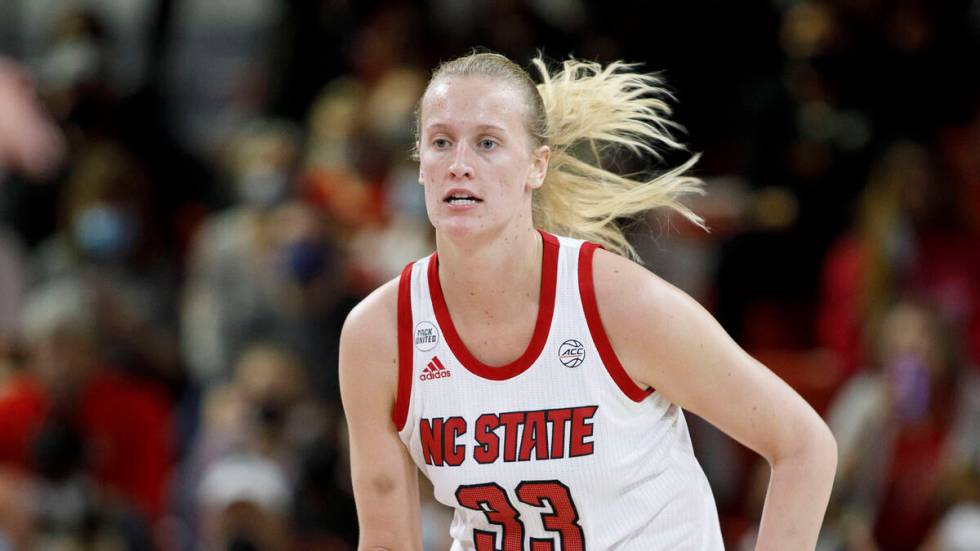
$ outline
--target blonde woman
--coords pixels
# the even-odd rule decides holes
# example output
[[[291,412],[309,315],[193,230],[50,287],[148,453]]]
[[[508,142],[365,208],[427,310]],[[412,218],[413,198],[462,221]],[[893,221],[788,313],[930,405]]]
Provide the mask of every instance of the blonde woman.
[[[399,278],[380,287],[349,315],[340,340],[340,379],[350,433],[352,474],[360,527],[360,550],[421,550],[417,471],[431,480],[437,500],[455,509],[452,550],[502,551],[722,549],[717,513],[707,481],[692,452],[682,407],[704,418],[766,458],[773,470],[758,538],[758,549],[814,549],[836,467],[836,444],[823,421],[790,387],[745,353],[695,301],[631,260],[632,250],[614,221],[660,207],[670,208],[699,223],[700,219],[678,201],[683,194],[700,191],[700,180],[684,175],[697,158],[652,180],[632,179],[607,171],[600,163],[617,146],[642,154],[655,154],[655,146],[682,147],[672,139],[659,80],[618,62],[605,67],[570,59],[556,75],[535,59],[543,81],[537,86],[525,71],[503,56],[480,52],[444,63],[434,73],[418,106],[417,150],[428,215],[437,233],[437,253],[408,265]]]

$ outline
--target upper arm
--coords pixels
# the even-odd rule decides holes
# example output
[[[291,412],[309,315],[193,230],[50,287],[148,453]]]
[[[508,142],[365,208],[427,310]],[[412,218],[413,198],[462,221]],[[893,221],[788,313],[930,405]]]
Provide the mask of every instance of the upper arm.
[[[833,439],[819,415],[787,384],[738,346],[713,317],[691,297],[635,263],[611,253],[599,249],[593,261],[596,296],[603,324],[615,351],[628,374],[641,386],[651,386],[672,402],[700,416],[771,462],[815,441],[832,445]]]
[[[341,394],[349,431],[352,481],[360,529],[360,548],[421,549],[420,512],[417,469],[390,419],[398,382],[396,308],[397,280],[382,287],[357,306],[348,317],[341,332],[339,365]]]

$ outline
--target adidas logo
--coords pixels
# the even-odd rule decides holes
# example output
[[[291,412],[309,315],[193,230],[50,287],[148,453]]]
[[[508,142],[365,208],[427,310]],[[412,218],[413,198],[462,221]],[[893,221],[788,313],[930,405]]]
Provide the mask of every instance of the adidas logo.
[[[423,370],[419,377],[421,381],[443,378],[447,378],[451,376],[451,372],[441,364],[443,363],[435,355]]]

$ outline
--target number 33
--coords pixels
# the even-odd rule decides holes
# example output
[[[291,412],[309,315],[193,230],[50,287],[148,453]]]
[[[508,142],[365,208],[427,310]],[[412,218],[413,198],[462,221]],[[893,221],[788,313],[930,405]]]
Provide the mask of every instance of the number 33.
[[[513,506],[505,490],[495,482],[476,485],[460,485],[455,494],[459,503],[463,507],[485,513],[488,523],[502,527],[503,547],[497,550],[497,533],[474,528],[474,542],[478,551],[524,551],[524,526],[519,513]],[[523,481],[517,487],[515,493],[520,502],[536,507],[550,506],[552,511],[540,513],[545,530],[558,532],[562,551],[585,551],[584,533],[580,524],[577,510],[572,500],[568,487],[557,480],[543,481]],[[554,539],[530,538],[530,551],[556,551]]]

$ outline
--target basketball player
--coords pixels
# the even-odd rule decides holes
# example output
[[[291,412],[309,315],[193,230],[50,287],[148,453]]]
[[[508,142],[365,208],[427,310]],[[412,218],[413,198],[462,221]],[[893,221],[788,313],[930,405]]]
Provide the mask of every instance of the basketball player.
[[[447,62],[436,70],[419,104],[417,150],[428,215],[437,232],[437,253],[408,265],[400,277],[378,288],[349,315],[340,340],[340,378],[350,434],[352,473],[363,550],[421,550],[417,470],[432,480],[436,499],[456,510],[450,530],[453,551],[722,550],[722,541],[713,496],[694,456],[682,408],[693,411],[766,458],[773,469],[758,537],[758,549],[813,550],[828,500],[836,465],[836,444],[823,421],[791,388],[740,349],[694,300],[627,258],[633,251],[612,221],[664,205],[700,222],[677,198],[698,189],[700,181],[684,175],[696,158],[652,181],[634,180],[605,171],[599,163],[607,146],[623,146],[638,153],[652,153],[655,145],[682,147],[670,137],[659,81],[618,62],[607,67],[571,60],[554,76],[536,59],[544,82],[536,87],[526,72],[501,55],[480,53]]]

